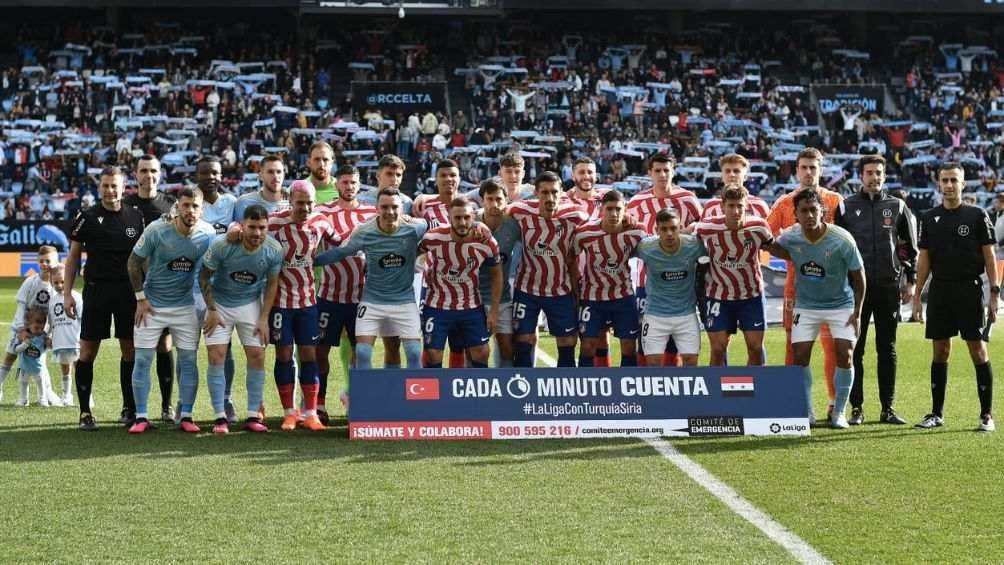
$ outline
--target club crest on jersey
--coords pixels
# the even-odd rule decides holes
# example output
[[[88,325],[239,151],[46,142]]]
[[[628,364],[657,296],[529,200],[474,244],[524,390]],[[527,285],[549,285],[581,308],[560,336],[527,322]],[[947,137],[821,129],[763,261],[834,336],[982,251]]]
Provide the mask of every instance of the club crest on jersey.
[[[194,261],[184,256],[175,259],[168,263],[168,269],[173,272],[182,272],[187,273],[192,271],[194,267]]]
[[[822,279],[826,274],[825,269],[817,263],[813,261],[806,262],[800,266],[800,271],[803,276]]]
[[[382,257],[379,261],[380,268],[389,269],[396,269],[404,267],[405,257],[392,253]]]
[[[664,281],[671,282],[685,280],[688,276],[688,271],[667,271],[661,273],[661,277]]]
[[[257,282],[258,278],[255,274],[248,271],[238,271],[236,272],[230,272],[230,278],[236,283],[250,286]]]
[[[126,236],[130,238],[134,238],[137,236],[137,232],[136,228],[130,226],[126,228],[125,232]]]

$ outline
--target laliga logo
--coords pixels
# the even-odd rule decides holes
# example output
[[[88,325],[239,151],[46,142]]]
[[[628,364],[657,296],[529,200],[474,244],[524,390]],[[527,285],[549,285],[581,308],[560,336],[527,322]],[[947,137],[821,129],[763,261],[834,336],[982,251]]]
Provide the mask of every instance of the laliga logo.
[[[509,395],[516,399],[522,399],[528,396],[531,391],[531,386],[528,380],[522,377],[518,373],[507,382],[507,391]]]

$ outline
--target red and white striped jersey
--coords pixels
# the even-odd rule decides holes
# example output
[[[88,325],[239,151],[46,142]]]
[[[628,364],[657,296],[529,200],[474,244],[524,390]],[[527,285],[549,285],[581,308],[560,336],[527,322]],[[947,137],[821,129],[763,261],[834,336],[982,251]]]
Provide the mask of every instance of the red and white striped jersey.
[[[637,194],[629,200],[626,209],[627,213],[638,220],[649,234],[655,234],[656,228],[656,215],[661,209],[671,208],[677,211],[681,219],[681,227],[686,227],[701,220],[702,208],[699,200],[693,192],[681,189],[675,189],[671,194],[665,197],[656,196],[652,190],[645,191]]]
[[[743,300],[761,296],[763,284],[759,252],[762,247],[771,243],[773,238],[770,228],[765,219],[757,217],[747,217],[743,226],[737,230],[731,230],[726,226],[724,215],[698,223],[695,228],[695,235],[700,238],[706,248],[711,259],[707,289],[707,296],[719,300]]]
[[[353,304],[361,301],[365,278],[365,257],[355,255],[323,267],[321,283],[318,293],[319,298],[329,301],[344,304]],[[339,199],[333,202],[319,206],[314,210],[328,216],[334,227],[336,237],[343,242],[347,241],[353,230],[360,224],[375,216],[378,212],[374,206],[361,205],[350,211],[339,206]]]
[[[436,198],[425,200],[421,207],[417,209],[412,209],[415,215],[425,220],[429,223],[430,228],[449,225],[449,215],[450,207],[448,203],[443,203],[437,196]]]
[[[590,219],[600,219],[599,217],[602,206],[602,197],[611,189],[595,189],[591,198],[586,198],[578,196],[575,188],[564,193],[570,202],[581,207],[588,215]]]
[[[323,241],[331,245],[338,245],[342,241],[336,236],[335,228],[327,214],[315,212],[310,214],[303,223],[295,223],[291,218],[291,210],[285,210],[269,216],[268,232],[282,245],[284,254],[283,266],[279,276],[278,292],[275,307],[296,309],[309,307],[317,303],[314,285],[313,259],[320,244]]]
[[[539,210],[539,200],[528,200],[511,204],[508,213],[518,224],[523,235],[522,259],[517,272],[515,288],[525,293],[536,296],[549,297],[562,296],[570,293],[571,289],[566,260],[572,250],[575,228],[587,221],[588,216],[580,207],[570,203],[560,204],[554,216],[548,220],[542,217]]]
[[[640,241],[648,235],[640,228],[626,230],[619,233],[606,233],[598,220],[577,227],[574,239],[574,251],[580,257],[579,264],[581,275],[579,292],[581,300],[598,301],[606,301],[624,298],[634,293],[632,284],[629,260]]]
[[[483,303],[479,287],[479,269],[484,262],[493,265],[500,262],[498,245],[494,237],[482,242],[457,242],[452,240],[451,229],[448,225],[434,228],[427,231],[420,244],[420,248],[425,250],[428,262],[425,274],[425,280],[428,288],[425,300],[425,307],[448,310],[468,310],[482,307]]]
[[[769,215],[770,211],[770,207],[765,201],[758,197],[751,195],[747,197],[747,203],[746,207],[747,217],[754,216],[766,219]],[[712,218],[723,216],[722,202],[721,198],[716,197],[705,202],[703,212],[702,221]]]

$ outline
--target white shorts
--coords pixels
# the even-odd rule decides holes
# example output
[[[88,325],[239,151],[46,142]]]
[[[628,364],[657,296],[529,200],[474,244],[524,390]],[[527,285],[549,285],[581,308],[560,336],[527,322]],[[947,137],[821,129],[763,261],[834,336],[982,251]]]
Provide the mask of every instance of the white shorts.
[[[217,310],[223,325],[215,328],[212,333],[205,336],[205,342],[206,346],[215,345],[226,345],[231,342],[233,331],[236,328],[241,343],[246,347],[266,347],[262,337],[255,334],[256,324],[261,312],[261,306],[259,302],[255,301],[238,307],[226,307],[217,303]],[[264,339],[268,339],[267,334]]]
[[[665,351],[668,341],[672,337],[680,354],[695,355],[700,353],[701,333],[700,322],[696,313],[681,316],[667,317],[645,314],[642,319],[642,346],[646,354],[661,354]]]
[[[79,356],[79,349],[55,349],[52,354],[61,365],[65,365],[72,364],[78,360]]]
[[[11,327],[11,337],[8,342],[7,346],[6,353],[10,355],[17,355],[16,347],[20,341],[18,337],[19,331],[12,326]]]
[[[392,304],[375,304],[362,301],[357,308],[356,336],[399,337],[403,339],[422,339],[419,311],[416,303]]]
[[[512,302],[507,302],[499,304],[499,316],[495,330],[495,334],[511,335],[514,331],[512,316]],[[487,317],[490,310],[490,306],[485,305],[484,310]]]
[[[855,342],[857,338],[853,327],[846,324],[854,309],[848,308],[825,310],[817,310],[803,309],[796,307],[793,312],[793,321],[791,335],[791,343],[814,342],[819,333],[822,325],[828,325],[833,338]]]
[[[197,318],[198,323],[200,327],[204,324],[206,312],[207,312],[207,306],[201,292],[194,292],[195,306],[195,310]]]
[[[179,349],[192,350],[198,349],[200,328],[195,309],[192,305],[177,307],[153,307],[154,315],[147,315],[142,325],[134,328],[134,347],[139,348],[155,349],[165,329],[169,330],[175,344]]]

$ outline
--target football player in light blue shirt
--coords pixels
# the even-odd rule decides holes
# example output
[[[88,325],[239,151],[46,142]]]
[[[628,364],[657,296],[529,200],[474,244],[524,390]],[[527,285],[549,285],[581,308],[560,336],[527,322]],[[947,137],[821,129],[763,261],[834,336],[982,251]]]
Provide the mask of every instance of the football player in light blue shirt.
[[[237,330],[247,358],[247,429],[254,432],[267,432],[260,413],[262,402],[264,378],[264,353],[269,335],[268,316],[277,294],[279,274],[282,267],[284,254],[281,244],[268,234],[268,213],[263,205],[251,205],[245,209],[242,220],[243,238],[239,243],[229,243],[225,235],[218,236],[205,255],[203,268],[200,273],[200,284],[207,306],[207,313],[204,325],[209,362],[207,381],[215,417],[213,433],[229,433],[229,423],[225,409],[226,387],[224,372],[224,362],[233,331]]]
[[[253,205],[262,205],[269,214],[289,208],[289,201],[283,189],[283,182],[285,178],[285,166],[280,156],[268,155],[261,160],[259,174],[261,185],[261,190],[239,196],[234,206],[233,221],[241,223],[244,219],[244,213],[247,208]]]
[[[409,368],[421,368],[421,331],[413,284],[418,245],[428,228],[427,222],[418,220],[404,224],[400,192],[394,188],[381,189],[377,204],[378,216],[358,226],[345,244],[322,253],[314,261],[314,266],[322,266],[337,261],[361,251],[366,253],[366,280],[361,301],[358,308],[356,356],[358,368],[367,369],[372,368],[372,351],[376,336],[392,336],[401,338]]]
[[[224,192],[220,192],[222,177],[222,167],[219,158],[212,156],[204,156],[197,161],[196,168],[196,182],[203,196],[202,214],[200,219],[213,226],[218,234],[224,233],[228,225],[233,221],[235,204],[237,199],[234,195]]]
[[[511,367],[513,363],[513,351],[512,292],[511,283],[519,257],[519,251],[522,247],[522,233],[517,222],[505,213],[508,202],[506,189],[499,183],[493,180],[485,180],[479,188],[479,197],[483,206],[478,217],[491,231],[498,245],[503,268],[503,286],[499,309],[499,315],[495,330],[495,341],[496,367]],[[482,296],[491,296],[492,267],[484,264],[479,271],[479,285]]]
[[[782,233],[771,249],[772,254],[792,262],[795,273],[795,303],[792,333],[792,345],[796,364],[808,368],[811,359],[812,347],[822,325],[828,325],[833,336],[837,358],[837,368],[834,375],[836,394],[831,424],[835,428],[848,428],[848,423],[844,413],[854,378],[851,357],[860,327],[860,314],[866,286],[861,257],[854,239],[846,230],[824,221],[826,210],[816,191],[803,191],[795,196],[793,203],[798,223]],[[807,370],[805,387],[809,407],[810,421],[814,420],[811,407],[811,376]]]
[[[646,282],[647,303],[642,322],[643,351],[658,352],[646,356],[646,365],[651,366],[662,366],[663,352],[669,339],[673,338],[685,366],[697,366],[701,340],[700,323],[697,313],[697,300],[695,282],[698,262],[707,252],[701,240],[693,235],[680,233],[681,225],[679,214],[673,209],[663,209],[656,214],[656,235],[642,240],[634,254],[643,261],[648,274]]]
[[[147,406],[150,384],[149,374],[158,341],[164,330],[168,329],[179,352],[181,412],[180,428],[187,432],[196,433],[200,430],[191,419],[197,388],[196,350],[199,339],[199,327],[194,307],[195,300],[191,289],[203,256],[216,236],[212,226],[200,220],[202,196],[198,190],[182,189],[178,194],[177,215],[169,221],[158,220],[146,228],[129,257],[127,267],[131,283],[137,299],[134,338],[136,357],[132,378],[133,393],[137,403],[137,418],[129,433],[143,433],[148,429]]]

